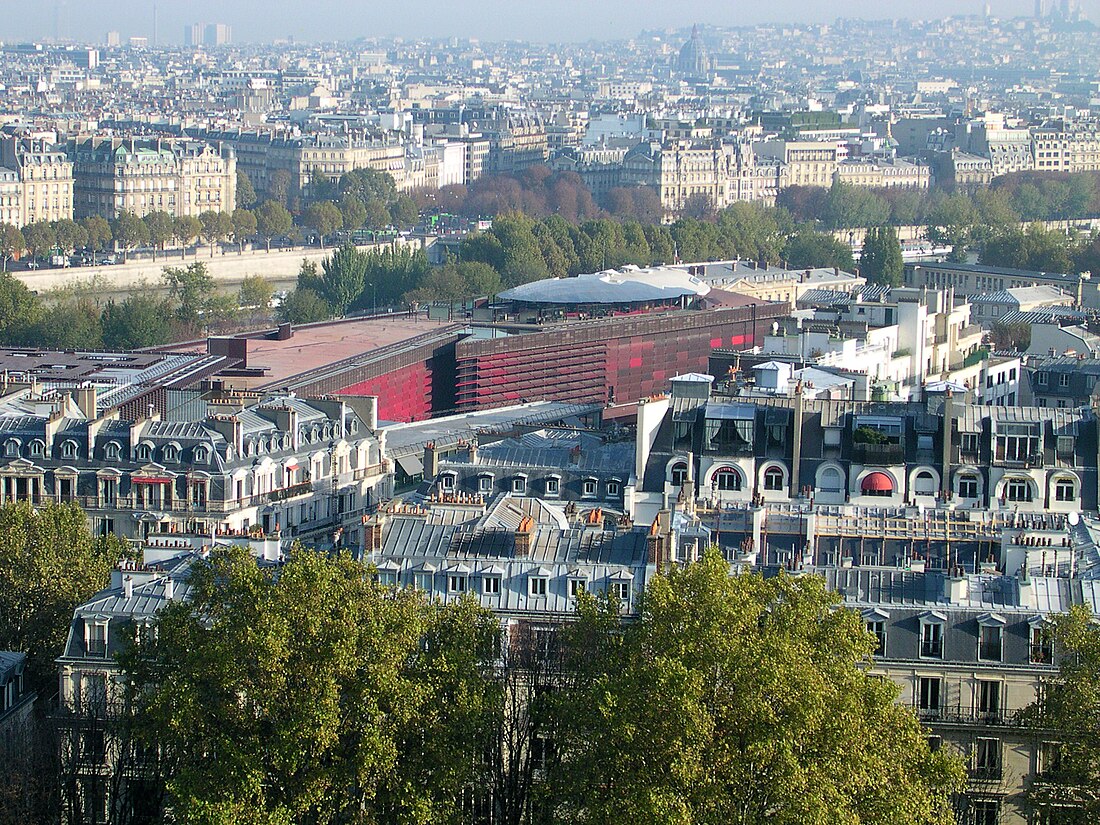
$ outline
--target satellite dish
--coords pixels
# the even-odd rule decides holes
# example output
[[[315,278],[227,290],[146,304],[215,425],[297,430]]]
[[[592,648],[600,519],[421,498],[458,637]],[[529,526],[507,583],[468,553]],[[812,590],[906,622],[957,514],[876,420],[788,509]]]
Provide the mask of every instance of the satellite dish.
[[[1074,511],[1069,513],[1067,517],[1068,522],[1072,526],[1076,526],[1080,521],[1080,517],[1078,513]]]

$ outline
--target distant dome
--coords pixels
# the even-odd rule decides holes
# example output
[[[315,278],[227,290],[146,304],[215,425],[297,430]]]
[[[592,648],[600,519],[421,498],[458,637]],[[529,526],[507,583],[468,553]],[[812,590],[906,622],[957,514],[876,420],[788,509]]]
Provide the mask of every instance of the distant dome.
[[[706,47],[699,34],[698,26],[693,26],[691,38],[681,48],[677,62],[677,70],[684,75],[694,77],[705,77],[709,74],[710,66],[709,56]]]

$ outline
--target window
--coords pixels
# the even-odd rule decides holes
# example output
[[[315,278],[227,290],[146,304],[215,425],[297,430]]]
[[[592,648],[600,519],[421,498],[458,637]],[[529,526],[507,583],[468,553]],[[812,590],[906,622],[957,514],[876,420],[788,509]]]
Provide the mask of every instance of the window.
[[[493,477],[490,475],[480,475],[478,478],[478,491],[484,493],[491,492],[493,488]]]
[[[485,595],[500,595],[501,576],[497,575],[485,574],[482,579],[482,593]]]
[[[628,604],[630,599],[630,582],[617,580],[611,582],[610,593],[619,601],[624,604]]]
[[[44,454],[44,443],[40,440],[36,439],[31,441],[30,446],[30,455],[33,457],[42,457]]]
[[[536,597],[542,597],[547,595],[548,589],[548,578],[544,576],[531,576],[529,580],[529,595]]]
[[[975,749],[974,772],[975,778],[988,779],[1001,779],[1001,740],[992,738],[977,738]],[[993,818],[993,822],[998,821]]]
[[[137,446],[136,453],[137,461],[147,461],[151,459],[152,449],[149,445],[144,444]]]
[[[935,735],[927,736],[927,742],[929,750],[933,753],[939,751],[942,746],[942,737]]]
[[[885,655],[886,645],[886,624],[884,620],[872,620],[867,623],[867,630],[876,637],[877,643],[874,651],[874,655],[881,656]]]
[[[978,497],[979,481],[976,475],[969,474],[959,476],[958,487],[958,493],[961,498],[973,499]]]
[[[913,491],[915,495],[935,495],[937,491],[937,484],[934,476],[929,471],[921,471],[914,477]]]
[[[943,652],[943,625],[936,621],[921,622],[920,653],[921,658],[942,658]]]
[[[1039,450],[1039,442],[1037,425],[1025,424],[1007,424],[999,425],[1001,429],[996,438],[996,457],[997,461],[1020,462],[1030,462]]]
[[[10,439],[5,442],[4,450],[6,457],[16,457],[20,455],[20,444],[18,440],[14,439]]]
[[[620,482],[612,480],[607,482],[606,489],[608,497],[614,497],[620,495]]]
[[[193,459],[195,463],[204,464],[209,462],[209,450],[205,447],[196,447],[193,453]]]
[[[387,586],[395,586],[397,582],[397,572],[390,570],[386,570],[384,571],[379,571],[377,578],[380,585]]]
[[[467,576],[464,574],[452,574],[448,576],[448,592],[455,594],[465,593],[467,588]]]
[[[1032,487],[1029,481],[1025,479],[1013,478],[1006,481],[1004,488],[1004,496],[1008,501],[1017,502],[1028,502],[1032,501]]]
[[[61,452],[63,458],[75,458],[77,454],[77,445],[75,441],[67,440],[62,443]]]
[[[998,625],[980,625],[978,659],[984,661],[1002,661],[1002,628]]]
[[[1059,377],[1058,386],[1061,388],[1068,388],[1070,385],[1070,376],[1069,372],[1059,373]]]
[[[686,463],[678,463],[672,467],[670,478],[672,486],[682,487],[686,482],[688,478],[688,467]]]
[[[433,574],[430,572],[418,572],[414,574],[414,587],[419,590],[430,591],[433,586]]]
[[[767,469],[764,474],[764,486],[765,490],[774,491],[780,491],[783,489],[784,475],[783,470],[775,465]]]
[[[570,578],[568,582],[568,593],[570,598],[575,598],[586,589],[586,580],[581,578]]]
[[[1031,625],[1030,632],[1029,659],[1030,663],[1049,665],[1053,663],[1053,640],[1049,629],[1042,622]]]
[[[738,471],[729,467],[723,467],[712,476],[712,486],[721,491],[739,491],[741,488],[741,477]]]
[[[1001,682],[989,680],[979,680],[977,684],[976,709],[979,716],[988,721],[995,721],[999,718],[1001,710]]]
[[[101,708],[106,704],[107,696],[107,690],[106,675],[102,673],[85,673],[80,678],[80,695],[79,700],[84,708]]]
[[[999,825],[999,801],[995,800],[978,800],[973,802],[973,814],[971,818],[973,825]]]
[[[1044,372],[1038,372],[1036,375],[1037,381],[1037,385],[1043,387],[1047,387],[1049,383],[1049,377],[1048,373]]]
[[[454,490],[456,479],[455,475],[450,473],[446,473],[439,476],[441,490],[449,492]]]
[[[818,491],[824,493],[838,493],[843,492],[843,477],[840,471],[833,467],[826,467],[820,471],[819,476]]]
[[[1036,772],[1038,776],[1049,775],[1057,773],[1061,767],[1061,743],[1057,742],[1041,742],[1038,747],[1036,757]]]
[[[512,492],[516,494],[523,494],[526,492],[527,480],[525,476],[517,476],[512,479]]]
[[[942,708],[942,679],[938,677],[919,677],[918,683],[917,704],[922,717],[937,715]]]
[[[106,655],[107,643],[107,621],[85,620],[85,633],[86,649],[88,654],[94,656],[102,656]]]
[[[965,453],[974,454],[978,453],[979,438],[977,433],[962,433],[961,440],[961,451]]]
[[[1075,445],[1075,440],[1073,436],[1057,436],[1056,447],[1057,453],[1061,456],[1073,456]]]
[[[585,479],[583,483],[583,495],[587,497],[594,497],[597,493],[598,487],[598,483],[596,479]]]
[[[172,445],[166,445],[162,451],[162,457],[165,462],[175,463],[178,459],[178,451],[176,447]]]
[[[1058,502],[1071,502],[1075,500],[1076,496],[1076,487],[1073,480],[1066,478],[1059,478],[1055,484],[1055,497]]]

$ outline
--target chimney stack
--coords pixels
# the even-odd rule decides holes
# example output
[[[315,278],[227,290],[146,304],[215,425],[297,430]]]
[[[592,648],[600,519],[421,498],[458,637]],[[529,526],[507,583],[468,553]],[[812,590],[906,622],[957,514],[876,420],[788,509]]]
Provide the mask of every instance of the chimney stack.
[[[165,599],[171,601],[174,597],[174,581],[169,575],[165,577],[164,591]]]
[[[434,479],[438,473],[439,469],[439,461],[435,443],[429,441],[425,446],[424,450],[423,467],[423,476],[425,480]]]
[[[532,537],[534,526],[534,520],[529,516],[524,516],[521,520],[514,535],[515,558],[525,558],[530,556]]]
[[[123,576],[123,594],[125,599],[131,599],[133,596],[133,577],[129,575]]]

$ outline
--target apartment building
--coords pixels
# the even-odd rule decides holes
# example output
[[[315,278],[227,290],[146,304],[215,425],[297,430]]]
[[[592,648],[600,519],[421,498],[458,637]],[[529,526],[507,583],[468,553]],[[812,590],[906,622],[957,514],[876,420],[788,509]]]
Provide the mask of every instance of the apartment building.
[[[6,135],[0,138],[0,165],[4,171],[0,176],[0,210],[5,216],[5,221],[19,227],[39,221],[50,222],[74,218],[74,164],[61,148],[52,145],[43,139]]]
[[[1031,129],[1031,144],[1034,166],[1037,171],[1081,172],[1100,170],[1100,131],[1095,123],[1075,123],[1064,121],[1052,121]]]
[[[74,167],[74,213],[77,218],[96,216],[113,219],[123,212],[132,212],[140,217],[154,211],[164,211],[174,216],[197,216],[207,211],[232,212],[236,207],[236,158],[231,148],[225,146],[220,150],[208,143],[188,140],[146,140],[91,137],[72,140],[67,148]]]

